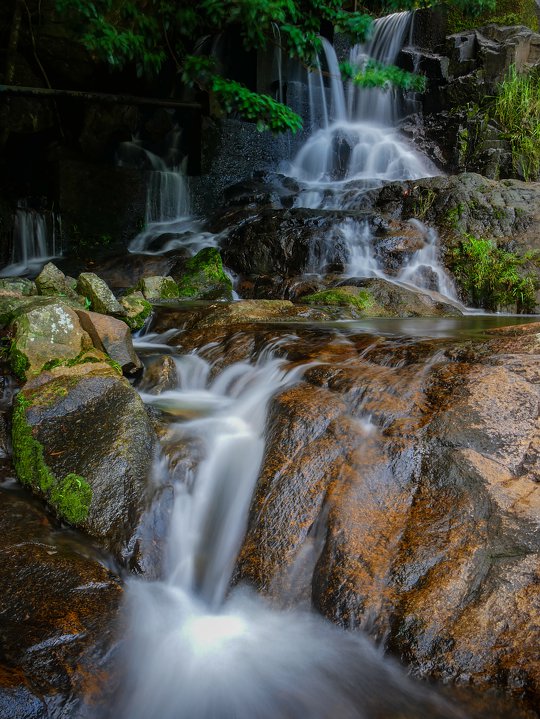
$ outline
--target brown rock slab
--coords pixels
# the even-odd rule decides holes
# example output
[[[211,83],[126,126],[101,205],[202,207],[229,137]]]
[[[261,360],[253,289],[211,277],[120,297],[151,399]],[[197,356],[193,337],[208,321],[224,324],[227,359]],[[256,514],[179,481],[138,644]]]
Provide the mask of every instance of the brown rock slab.
[[[134,351],[130,330],[126,323],[110,316],[84,310],[79,310],[77,313],[82,327],[88,333],[95,347],[109,355],[109,357],[120,365],[125,374],[132,374],[142,368],[142,364]]]

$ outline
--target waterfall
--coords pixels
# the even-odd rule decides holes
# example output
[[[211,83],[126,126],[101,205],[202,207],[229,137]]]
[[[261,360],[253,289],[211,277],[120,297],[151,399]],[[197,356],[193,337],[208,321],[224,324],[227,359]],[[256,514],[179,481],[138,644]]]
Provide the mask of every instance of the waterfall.
[[[130,252],[140,254],[161,254],[177,249],[184,249],[190,254],[194,254],[204,247],[215,246],[217,240],[209,233],[201,232],[201,223],[192,216],[188,183],[179,154],[180,129],[176,128],[172,131],[165,159],[143,147],[137,137],[131,142],[121,142],[117,151],[117,165],[149,170],[145,219],[145,227],[131,242],[128,248]]]
[[[7,266],[0,271],[0,277],[18,276],[38,273],[44,264],[62,255],[61,232],[61,218],[54,213],[43,214],[35,210],[20,206],[16,211],[14,222],[11,261]]]
[[[322,37],[324,67],[318,58],[316,70],[308,73],[308,81],[310,100],[310,122],[314,131],[285,172],[311,187],[300,195],[297,206],[327,208],[328,198],[337,192],[338,184],[354,181],[362,182],[365,190],[380,186],[381,182],[416,179],[434,174],[430,163],[399,135],[396,125],[401,116],[402,91],[388,88],[360,88],[350,81],[344,87],[334,47]],[[373,36],[368,42],[354,46],[350,52],[350,64],[361,69],[371,60],[383,64],[394,64],[405,41],[409,37],[413,13],[404,12],[390,15],[374,22]],[[329,77],[329,89],[324,84],[324,76]]]
[[[308,82],[312,133],[291,164],[283,169],[301,184],[294,206],[324,210],[355,210],[367,191],[380,187],[387,182],[413,180],[435,174],[435,167],[399,134],[398,125],[404,110],[403,91],[390,88],[362,88],[349,81],[343,85],[334,46],[322,38],[322,59],[317,58],[315,69],[308,73]],[[371,231],[367,222],[349,218],[337,223],[334,233],[328,235],[329,244],[337,238],[348,250],[346,277],[378,277],[426,291],[435,291],[454,301],[458,298],[452,281],[440,262],[437,233],[416,221],[411,221],[423,237],[422,246],[394,276],[388,276],[375,253]],[[363,68],[371,61],[385,65],[394,64],[412,32],[413,13],[401,12],[384,17],[374,22],[373,34],[369,40],[352,48],[348,58],[353,67]],[[325,257],[313,271],[323,272]]]
[[[211,364],[199,353],[176,357],[178,388],[158,395],[145,394],[142,399],[170,417],[167,431],[162,436],[164,454],[174,463],[175,452],[185,453],[185,447],[196,446],[203,456],[197,468],[176,486],[164,580],[150,583],[134,579],[128,582],[129,637],[126,650],[127,678],[112,716],[128,719],[271,719],[366,719],[428,716],[437,717],[461,717],[426,689],[413,683],[395,664],[384,658],[362,633],[345,633],[310,612],[275,610],[243,587],[229,593],[231,575],[247,522],[248,512],[264,451],[264,435],[268,401],[274,393],[299,381],[305,369],[276,358],[271,344],[263,350],[255,364],[234,363],[215,376]],[[159,462],[157,471],[167,473],[167,462]]]

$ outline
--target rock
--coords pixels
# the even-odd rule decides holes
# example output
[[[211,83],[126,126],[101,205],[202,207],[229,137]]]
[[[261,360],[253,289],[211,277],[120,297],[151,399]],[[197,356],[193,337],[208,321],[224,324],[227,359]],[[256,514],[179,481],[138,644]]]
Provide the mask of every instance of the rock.
[[[382,279],[356,280],[354,286],[348,286],[351,280],[347,279],[342,285],[310,295],[302,297],[301,301],[311,304],[320,305],[332,305],[345,306],[351,308],[357,316],[370,317],[409,317],[432,316],[453,316],[462,314],[459,308],[449,303],[446,298],[434,292],[428,292],[416,291]]]
[[[141,329],[152,312],[152,305],[146,300],[141,292],[135,292],[120,298],[120,302],[126,313],[123,319],[127,323],[131,330],[135,331]]]
[[[0,642],[2,646],[2,657],[0,661],[0,716],[4,718],[26,717],[34,719],[49,717],[87,716],[91,712],[104,711],[111,699],[107,684],[111,678],[110,657],[119,640],[115,628],[122,598],[122,588],[120,578],[104,567],[91,547],[72,536],[59,537],[58,528],[51,523],[50,517],[33,502],[12,491],[0,490]]]
[[[140,279],[138,286],[146,300],[152,301],[166,299],[175,299],[179,297],[179,291],[178,286],[172,277],[154,276]]]
[[[142,368],[142,364],[134,351],[130,330],[125,322],[99,313],[80,310],[77,312],[82,329],[87,332],[96,348],[103,351],[115,362],[120,366],[125,374],[133,374]]]
[[[218,248],[209,247],[201,250],[186,262],[183,273],[178,280],[179,296],[183,298],[204,299],[214,300],[219,298],[232,299],[232,280],[224,273],[221,258]]]
[[[145,362],[144,374],[139,387],[140,390],[156,395],[166,391],[175,389],[178,385],[178,375],[174,359],[169,355],[160,355]]]
[[[12,369],[21,379],[39,373],[47,363],[55,361],[74,360],[83,352],[93,346],[89,336],[81,327],[76,312],[63,303],[56,301],[53,303],[24,310],[11,325],[12,341],[10,352],[10,361]]]
[[[536,708],[540,694],[540,588],[539,573],[540,541],[535,528],[540,507],[539,457],[540,377],[537,358],[540,324],[488,333],[488,337],[460,342],[449,340],[411,344],[406,340],[348,336],[349,352],[343,356],[329,344],[316,350],[325,361],[307,370],[304,383],[286,390],[272,400],[267,431],[268,443],[235,576],[284,601],[307,600],[330,619],[346,627],[361,627],[382,640],[419,675],[480,687],[499,687]]]
[[[240,210],[230,217],[231,228],[222,244],[222,254],[224,263],[235,272],[245,276],[278,274],[287,277],[296,276],[306,272],[328,271],[328,267],[344,267],[350,254],[343,234],[339,231],[340,223],[347,219],[362,220],[365,216],[359,212],[309,210],[299,208],[285,209],[264,208],[260,210]]]
[[[75,300],[79,301],[80,299],[78,295],[68,283],[66,277],[63,272],[52,263],[48,262],[44,267],[40,273],[36,278],[35,283],[40,295],[49,296],[58,296],[63,295]]]
[[[219,304],[211,305],[203,310],[192,315],[186,323],[186,330],[200,329],[211,327],[226,327],[238,324],[247,324],[263,322],[273,322],[305,320],[318,320],[331,319],[331,315],[323,311],[305,306],[295,305],[291,302],[286,300],[242,300],[228,304]]]
[[[100,279],[96,274],[87,272],[79,275],[77,286],[77,291],[82,295],[88,298],[91,304],[91,309],[98,313],[123,316],[127,313],[104,281]]]
[[[28,296],[37,295],[37,288],[35,282],[25,278],[0,278],[0,293],[14,293],[17,295]]]
[[[83,530],[123,562],[128,562],[136,550],[138,531],[156,488],[148,482],[156,440],[154,430],[138,393],[107,364],[86,365],[53,369],[50,376],[40,376],[25,385],[16,399],[13,417],[13,450],[14,462],[20,481],[45,500],[59,517]]]

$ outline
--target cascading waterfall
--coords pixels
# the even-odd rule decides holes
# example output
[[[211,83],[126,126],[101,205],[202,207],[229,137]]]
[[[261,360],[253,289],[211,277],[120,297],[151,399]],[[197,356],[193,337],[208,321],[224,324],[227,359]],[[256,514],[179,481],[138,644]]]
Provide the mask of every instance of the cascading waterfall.
[[[411,180],[436,174],[431,164],[400,136],[397,126],[403,115],[403,91],[389,88],[361,88],[350,81],[344,87],[334,49],[327,40],[322,39],[324,67],[318,58],[316,71],[308,73],[310,104],[310,122],[317,126],[292,163],[284,170],[299,181],[301,189],[295,203],[296,207],[317,208],[323,210],[355,210],[366,191],[382,186],[385,182]],[[349,218],[338,223],[329,243],[336,238],[350,250],[345,273],[348,277],[378,277],[423,290],[433,290],[456,302],[457,294],[451,279],[440,263],[436,232],[413,220],[424,239],[422,246],[396,276],[391,277],[386,274],[375,253],[368,222]],[[394,64],[412,31],[413,13],[403,12],[393,14],[375,21],[371,40],[350,49],[350,65],[361,68],[371,61],[385,65]],[[328,75],[328,88],[323,80]]]
[[[0,277],[5,277],[32,274],[38,272],[45,263],[62,255],[61,232],[61,221],[59,216],[54,213],[49,213],[49,217],[33,209],[23,207],[19,207],[16,212],[14,222],[11,263],[0,271]]]
[[[319,60],[317,72],[309,73],[311,123],[318,122],[319,126],[297,155],[288,172],[300,181],[313,185],[308,198],[301,194],[298,206],[325,207],[328,185],[335,191],[338,182],[364,181],[366,189],[378,186],[384,181],[416,179],[430,175],[432,170],[428,162],[401,138],[395,127],[401,115],[401,91],[388,88],[361,88],[350,82],[344,88],[334,47],[323,37],[322,44],[325,64],[324,73]],[[369,60],[384,64],[393,64],[409,35],[413,13],[402,12],[375,21],[373,37],[366,43],[353,47],[350,53],[350,64],[361,69]],[[329,77],[329,94],[324,85],[324,74]],[[319,188],[319,197],[315,197],[312,190]],[[318,83],[320,92],[314,92]]]
[[[279,612],[242,587],[227,595],[235,560],[245,531],[249,506],[263,456],[266,407],[272,394],[300,380],[302,370],[274,357],[271,345],[260,356],[255,365],[235,363],[213,378],[211,365],[200,355],[177,356],[179,388],[157,396],[146,394],[142,399],[174,416],[163,441],[164,453],[173,457],[175,447],[184,447],[192,441],[204,448],[204,456],[193,476],[176,486],[165,577],[161,582],[130,581],[127,594],[130,617],[130,636],[127,649],[127,679],[113,715],[131,719],[380,719],[412,719],[421,716],[456,718],[463,716],[421,686],[413,683],[399,668],[382,656],[362,634],[345,633],[309,612]]]

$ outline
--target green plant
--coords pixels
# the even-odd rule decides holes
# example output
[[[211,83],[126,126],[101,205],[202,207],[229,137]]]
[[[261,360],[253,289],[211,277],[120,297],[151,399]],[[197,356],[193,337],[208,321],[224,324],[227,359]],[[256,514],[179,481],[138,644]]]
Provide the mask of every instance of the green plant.
[[[511,145],[514,168],[525,180],[536,179],[540,176],[540,72],[533,70],[525,74],[518,74],[512,65],[506,78],[499,86],[493,109],[493,115],[501,125],[504,132]]]
[[[324,27],[330,24],[357,42],[368,35],[372,20],[366,12],[353,12],[347,9],[351,3],[340,0],[55,0],[59,13],[77,31],[81,41],[93,56],[106,62],[114,69],[134,68],[138,76],[155,76],[169,64],[187,87],[195,85],[211,94],[214,106],[220,106],[224,112],[238,114],[246,119],[258,122],[259,128],[276,132],[299,129],[302,121],[292,110],[266,95],[260,95],[221,73],[214,58],[206,56],[199,38],[208,38],[227,31],[234,33],[239,45],[247,51],[267,48],[279,44],[286,56],[299,59],[306,66],[311,66],[321,45],[320,35]],[[398,84],[421,89],[425,81],[399,69],[373,65],[365,72],[351,72],[351,80],[366,85]],[[492,0],[473,0],[473,5],[484,4]],[[462,0],[451,0],[460,4]]]
[[[533,265],[538,267],[539,261],[537,253],[529,252],[521,256],[498,247],[493,241],[466,235],[452,253],[451,268],[459,285],[468,296],[473,305],[492,311],[516,305],[518,312],[530,313],[534,311],[536,303],[535,293],[539,286],[537,277],[531,270]]]

